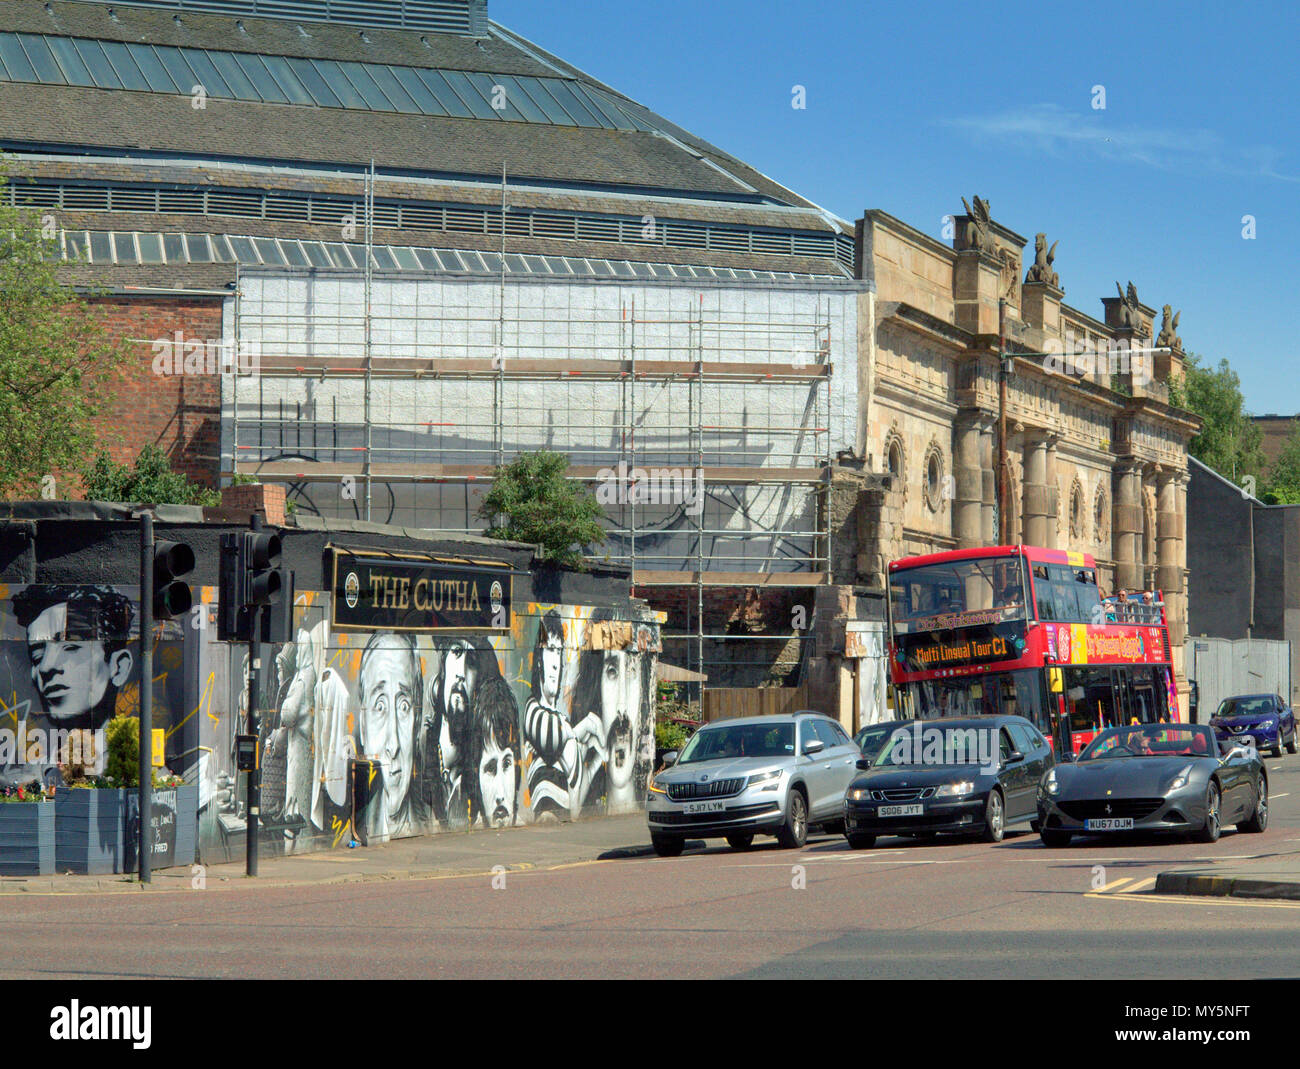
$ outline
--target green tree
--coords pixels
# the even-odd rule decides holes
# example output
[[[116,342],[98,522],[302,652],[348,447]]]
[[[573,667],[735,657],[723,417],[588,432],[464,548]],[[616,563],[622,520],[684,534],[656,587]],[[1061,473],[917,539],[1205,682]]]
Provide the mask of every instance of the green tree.
[[[1269,468],[1260,499],[1269,504],[1300,504],[1300,419],[1294,423],[1291,434]]]
[[[110,385],[113,373],[129,355],[127,342],[114,340],[96,310],[59,278],[61,255],[53,225],[45,225],[29,211],[11,206],[4,160],[0,157],[0,498],[37,497],[45,476],[73,469],[90,453],[96,439],[92,424],[111,399]]]
[[[543,545],[548,556],[562,564],[577,568],[583,568],[582,547],[602,544],[606,537],[600,522],[603,512],[600,505],[586,489],[566,478],[569,461],[564,455],[549,451],[520,454],[513,462],[494,470],[492,487],[478,510],[478,517],[491,525],[485,532],[487,537]]]
[[[192,482],[184,475],[173,471],[164,453],[153,443],[144,447],[131,469],[115,462],[101,450],[90,467],[82,473],[87,499],[110,502],[152,504],[171,504],[213,506],[220,504],[220,493]]]
[[[1206,365],[1200,355],[1188,353],[1186,360],[1184,380],[1170,382],[1170,403],[1193,413],[1203,420],[1202,431],[1189,442],[1189,453],[1218,473],[1238,483],[1247,475],[1259,475],[1265,463],[1260,447],[1262,433],[1245,411],[1239,378],[1223,358],[1216,368]]]

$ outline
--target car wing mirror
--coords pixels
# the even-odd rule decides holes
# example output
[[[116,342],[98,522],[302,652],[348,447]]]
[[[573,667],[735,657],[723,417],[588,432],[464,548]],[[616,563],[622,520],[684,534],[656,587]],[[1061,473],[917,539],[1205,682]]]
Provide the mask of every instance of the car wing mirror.
[[[857,758],[856,767],[858,770],[867,771],[872,768],[872,762],[871,758],[864,756]]]
[[[819,739],[812,739],[805,743],[803,750],[804,755],[812,755],[820,752],[824,747],[824,743]]]
[[[1008,755],[1004,763],[1008,766],[1019,763],[1024,761],[1024,756],[1019,750],[1013,750]]]
[[[666,769],[674,765],[679,757],[679,751],[668,751],[663,755],[662,762],[662,767]]]

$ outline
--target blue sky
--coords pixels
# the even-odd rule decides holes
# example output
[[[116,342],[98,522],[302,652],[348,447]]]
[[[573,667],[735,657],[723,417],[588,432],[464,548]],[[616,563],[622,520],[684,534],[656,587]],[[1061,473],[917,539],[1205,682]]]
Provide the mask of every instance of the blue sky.
[[[1132,278],[1143,304],[1178,308],[1184,347],[1216,362],[1225,356],[1240,377],[1250,412],[1300,413],[1300,315],[1295,258],[1300,248],[1300,14],[1289,4],[1227,5],[1178,4],[920,3],[872,4],[849,0],[802,4],[775,0],[657,0],[653,4],[489,0],[490,16],[850,221],[877,207],[938,238],[943,216],[977,193],[990,201],[995,219],[1030,239],[1040,230],[1059,243],[1055,264],[1070,304],[1101,319],[1100,298]],[[806,109],[791,108],[794,85],[806,86]],[[1097,84],[1105,87],[1105,110],[1092,107]],[[1255,238],[1243,238],[1243,216],[1253,216]]]

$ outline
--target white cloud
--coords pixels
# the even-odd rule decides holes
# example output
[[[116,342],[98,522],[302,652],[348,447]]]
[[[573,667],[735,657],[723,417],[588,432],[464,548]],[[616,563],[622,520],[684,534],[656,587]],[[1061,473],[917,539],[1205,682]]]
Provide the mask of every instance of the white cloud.
[[[1292,182],[1300,181],[1300,176],[1285,174],[1279,167],[1281,153],[1270,146],[1239,147],[1230,145],[1214,130],[1125,126],[1114,123],[1105,112],[1071,112],[1054,105],[1043,105],[984,116],[972,116],[945,120],[943,124],[959,129],[978,139],[1005,142],[1035,152],[1056,157],[1087,152],[1099,159],[1141,164],[1167,170],[1194,173],[1216,172],[1243,177],[1260,177]]]

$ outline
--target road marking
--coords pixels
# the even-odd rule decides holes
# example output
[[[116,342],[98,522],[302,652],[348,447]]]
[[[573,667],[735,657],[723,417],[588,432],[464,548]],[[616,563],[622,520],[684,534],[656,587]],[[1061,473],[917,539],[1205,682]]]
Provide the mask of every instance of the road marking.
[[[1118,888],[1134,879],[1133,877],[1127,877],[1112,881],[1099,888],[1095,889],[1095,894],[1103,894],[1115,892]]]
[[[1271,797],[1274,799],[1280,798],[1284,798],[1290,796],[1290,792],[1287,792],[1279,794],[1273,794]]]
[[[1119,893],[1130,894],[1138,892],[1148,887],[1154,885],[1156,881],[1156,877],[1150,877],[1136,883],[1129,887],[1125,888]]]

